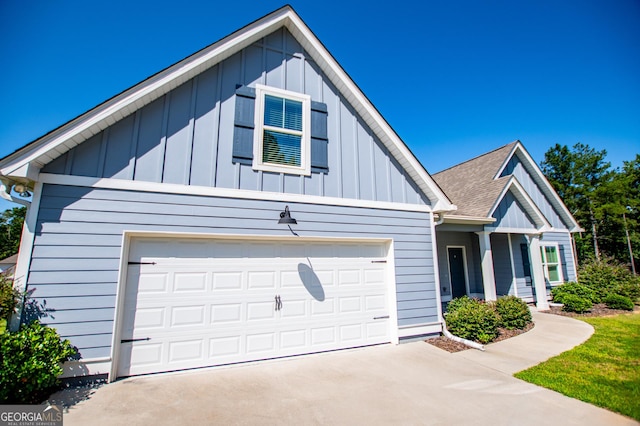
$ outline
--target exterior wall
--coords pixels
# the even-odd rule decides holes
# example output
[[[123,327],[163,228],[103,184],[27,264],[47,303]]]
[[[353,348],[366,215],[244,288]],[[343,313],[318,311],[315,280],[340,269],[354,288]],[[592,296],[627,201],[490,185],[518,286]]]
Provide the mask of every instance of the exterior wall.
[[[110,351],[123,231],[154,231],[192,233],[292,236],[288,228],[276,223],[285,203],[280,202],[141,192],[45,184],[42,191],[27,289],[34,290],[33,299],[46,308],[48,315],[41,320],[58,329],[59,333],[79,348],[83,358],[109,357]],[[369,238],[392,238],[394,242],[399,326],[438,322],[430,217],[428,213],[312,204],[288,203],[293,216],[299,221],[295,231],[302,236]]]
[[[526,212],[510,191],[505,194],[505,195],[492,216],[497,219],[493,225],[497,228],[500,227],[526,229],[536,229],[535,223]]]
[[[436,232],[440,281],[440,290],[443,298],[450,298],[452,295],[450,281],[450,276],[447,251],[447,246],[464,246],[465,250],[469,283],[469,290],[473,293],[483,291],[483,287],[480,269],[479,250],[477,240],[477,235],[468,232],[464,233],[462,232],[440,231],[436,227]]]
[[[514,175],[522,186],[554,228],[561,229],[568,229],[567,225],[562,220],[556,212],[550,202],[540,190],[538,186],[523,165],[523,164],[516,154],[514,155],[507,164],[501,176]]]
[[[513,283],[513,272],[511,266],[511,257],[509,249],[508,234],[503,234],[497,233],[490,236],[493,261],[494,273],[496,284],[496,294],[499,296],[509,295],[514,294]]]
[[[572,281],[576,281],[577,277],[575,260],[572,254],[572,246],[570,234],[568,233],[544,233],[541,239],[541,244],[552,242],[557,242],[558,244],[562,266],[563,277],[565,282]]]
[[[430,204],[428,200],[342,96],[286,29],[281,29],[225,60],[96,135],[44,167],[42,171],[49,173],[253,190],[416,204]],[[326,103],[328,112],[328,172],[302,176],[256,171],[248,164],[233,163],[232,156],[236,99],[235,92],[238,85],[255,87],[257,83],[310,95],[313,101]]]
[[[525,277],[524,265],[521,248],[521,244],[527,244],[527,240],[524,235],[516,234],[511,234],[511,240],[516,283],[518,297],[528,301],[529,300],[533,301],[533,288],[531,278]]]

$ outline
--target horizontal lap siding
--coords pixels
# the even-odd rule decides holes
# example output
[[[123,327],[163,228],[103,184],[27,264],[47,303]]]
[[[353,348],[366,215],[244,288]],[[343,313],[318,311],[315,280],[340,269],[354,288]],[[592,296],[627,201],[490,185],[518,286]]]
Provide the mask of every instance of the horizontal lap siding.
[[[111,337],[123,231],[139,231],[292,236],[288,228],[277,223],[285,202],[232,199],[87,188],[57,185],[44,185],[37,225],[28,284],[28,289],[34,289],[33,298],[47,308],[49,314],[42,321],[55,327],[79,347],[84,358],[110,356]],[[435,283],[429,217],[427,213],[348,207],[288,203],[293,217],[299,220],[295,230],[300,236],[367,238],[389,238],[394,239],[399,326],[437,321]]]
[[[532,282],[530,278],[525,277],[523,257],[522,257],[521,244],[526,244],[528,243],[525,237],[519,234],[512,234],[511,237],[512,251],[514,258],[514,264],[518,297],[525,299],[531,299],[533,296],[533,290]]]

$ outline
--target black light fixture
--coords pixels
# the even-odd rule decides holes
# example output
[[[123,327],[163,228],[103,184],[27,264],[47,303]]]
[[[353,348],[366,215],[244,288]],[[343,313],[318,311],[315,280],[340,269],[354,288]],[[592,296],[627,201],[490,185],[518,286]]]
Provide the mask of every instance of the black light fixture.
[[[293,224],[297,224],[297,223],[296,219],[292,218],[288,206],[285,206],[285,210],[284,211],[280,213],[280,218],[278,222],[278,224],[285,224],[289,225]]]

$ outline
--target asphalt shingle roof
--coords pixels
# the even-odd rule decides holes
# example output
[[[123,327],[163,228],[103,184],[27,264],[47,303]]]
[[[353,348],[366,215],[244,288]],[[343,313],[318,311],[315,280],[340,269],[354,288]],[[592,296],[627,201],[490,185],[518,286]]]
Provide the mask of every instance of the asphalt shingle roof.
[[[515,141],[502,147],[432,175],[436,182],[448,196],[453,203],[459,208],[449,215],[456,216],[489,217],[490,210],[503,190],[509,179],[507,176],[494,179],[495,175],[504,163],[518,141]]]

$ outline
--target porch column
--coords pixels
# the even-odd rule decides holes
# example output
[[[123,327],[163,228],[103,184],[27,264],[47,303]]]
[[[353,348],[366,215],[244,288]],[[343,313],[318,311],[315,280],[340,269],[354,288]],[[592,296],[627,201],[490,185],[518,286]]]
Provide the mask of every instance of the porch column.
[[[484,289],[485,300],[496,300],[497,298],[495,278],[490,238],[490,232],[476,232],[479,238],[479,244],[481,260],[481,267]]]
[[[529,252],[531,263],[533,286],[535,290],[536,305],[539,310],[549,310],[549,305],[547,300],[546,287],[546,283],[544,274],[540,249],[540,235],[529,235]]]

